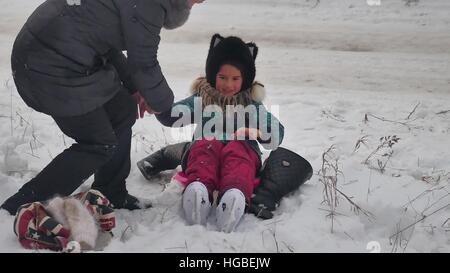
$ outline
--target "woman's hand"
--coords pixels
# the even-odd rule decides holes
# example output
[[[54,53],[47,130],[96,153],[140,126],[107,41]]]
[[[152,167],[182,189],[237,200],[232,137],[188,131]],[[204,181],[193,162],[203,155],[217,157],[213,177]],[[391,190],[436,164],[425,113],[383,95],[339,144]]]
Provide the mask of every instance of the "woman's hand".
[[[257,140],[261,135],[261,133],[259,129],[253,128],[249,128],[241,127],[243,128],[239,128],[234,134],[233,133],[234,139],[241,140],[243,140],[247,138],[250,139]]]
[[[204,0],[186,0],[188,1],[188,5],[191,9],[194,4],[198,4],[204,2]]]
[[[136,101],[137,105],[137,108],[136,119],[143,118],[146,111],[147,112],[150,114],[154,114],[155,113],[148,105],[145,100],[139,92],[137,92],[132,95]]]

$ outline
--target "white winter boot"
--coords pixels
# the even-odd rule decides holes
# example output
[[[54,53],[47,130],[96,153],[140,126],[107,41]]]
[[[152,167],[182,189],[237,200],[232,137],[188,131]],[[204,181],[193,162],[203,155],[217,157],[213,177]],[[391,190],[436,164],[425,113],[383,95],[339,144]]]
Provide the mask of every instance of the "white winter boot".
[[[187,186],[183,194],[182,203],[183,209],[185,213],[185,216],[189,224],[199,224],[206,225],[207,218],[210,211],[211,205],[209,198],[208,191],[206,187],[203,183],[197,182],[193,182]]]
[[[227,232],[228,233],[234,230],[243,215],[245,211],[245,197],[242,191],[234,188],[226,191],[223,195],[218,205],[216,210],[217,224],[219,231]]]

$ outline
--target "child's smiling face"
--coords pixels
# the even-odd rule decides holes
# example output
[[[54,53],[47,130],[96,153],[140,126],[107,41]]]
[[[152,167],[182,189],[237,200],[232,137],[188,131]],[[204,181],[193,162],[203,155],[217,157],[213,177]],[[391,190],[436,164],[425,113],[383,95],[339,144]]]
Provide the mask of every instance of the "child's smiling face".
[[[241,71],[236,67],[232,65],[228,64],[221,65],[221,67],[216,76],[216,84],[215,88],[225,96],[232,96],[238,93],[241,89],[243,81]]]

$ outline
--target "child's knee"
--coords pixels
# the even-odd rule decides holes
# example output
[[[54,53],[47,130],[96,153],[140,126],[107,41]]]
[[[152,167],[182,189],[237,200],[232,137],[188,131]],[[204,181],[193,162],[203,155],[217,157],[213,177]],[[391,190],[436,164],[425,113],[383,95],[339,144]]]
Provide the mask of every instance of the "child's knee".
[[[229,142],[226,145],[223,150],[225,152],[240,152],[247,153],[247,147],[245,142],[244,141],[234,140]]]
[[[259,162],[259,157],[256,153],[249,145],[249,144],[244,141],[230,141],[222,150],[221,157],[222,155],[222,161],[228,159],[239,159],[239,161],[243,161],[241,163],[251,162],[255,162],[255,163]]]

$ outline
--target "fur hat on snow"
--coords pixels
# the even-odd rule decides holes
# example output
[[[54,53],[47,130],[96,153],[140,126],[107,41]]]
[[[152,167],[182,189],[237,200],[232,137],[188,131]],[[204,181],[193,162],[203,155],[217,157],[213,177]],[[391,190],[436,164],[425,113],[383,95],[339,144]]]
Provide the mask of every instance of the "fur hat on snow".
[[[55,197],[49,201],[45,208],[53,217],[58,223],[62,224],[64,228],[70,230],[72,240],[78,242],[83,250],[94,249],[98,233],[95,220],[86,207],[77,199],[71,197],[67,198]]]
[[[112,236],[111,230],[115,227],[115,216],[114,211],[108,199],[97,190],[90,189],[89,191],[79,193],[72,196],[63,198],[57,197],[51,199],[44,203],[38,202],[29,203],[20,207],[17,213],[14,223],[14,230],[22,246],[28,249],[49,249],[57,251],[72,252],[101,248]]]
[[[214,88],[216,84],[216,76],[222,65],[227,64],[233,65],[241,71],[243,79],[241,90],[246,90],[252,87],[256,72],[255,61],[258,52],[258,48],[254,42],[246,43],[241,39],[235,36],[223,37],[219,34],[214,34],[211,39],[210,46],[206,63],[206,78],[209,84]]]

